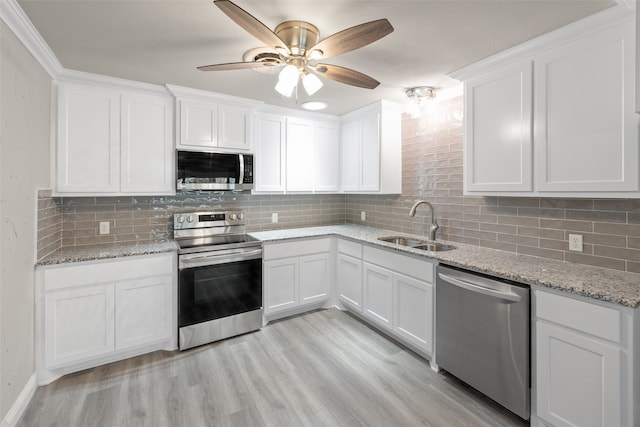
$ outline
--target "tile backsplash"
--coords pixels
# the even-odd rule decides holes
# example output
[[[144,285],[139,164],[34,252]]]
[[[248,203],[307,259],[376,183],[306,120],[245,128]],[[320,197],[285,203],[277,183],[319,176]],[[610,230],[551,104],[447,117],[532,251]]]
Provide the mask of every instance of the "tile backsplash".
[[[640,199],[577,199],[462,196],[462,157],[463,141],[462,122],[463,100],[459,97],[434,104],[418,118],[402,115],[403,194],[399,195],[256,195],[228,192],[183,192],[173,196],[80,197],[51,198],[50,192],[40,192],[38,204],[38,259],[61,247],[126,242],[130,243],[163,240],[172,237],[172,215],[179,211],[243,209],[247,212],[247,230],[254,231],[347,223],[360,224],[426,236],[428,232],[429,213],[426,206],[420,206],[415,217],[408,217],[409,209],[416,200],[424,199],[433,204],[440,228],[437,235],[440,239],[560,260],[640,273]],[[584,252],[568,251],[568,234],[582,234],[584,241]],[[100,221],[109,221],[110,235],[99,235]],[[277,212],[279,222],[271,223],[272,212]],[[366,221],[360,221],[362,211],[366,212]]]

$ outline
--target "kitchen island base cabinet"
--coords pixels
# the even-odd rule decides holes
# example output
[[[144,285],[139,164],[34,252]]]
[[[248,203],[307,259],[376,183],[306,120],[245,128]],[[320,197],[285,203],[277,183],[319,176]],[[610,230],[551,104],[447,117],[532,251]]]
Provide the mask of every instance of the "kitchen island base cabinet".
[[[36,343],[38,378],[39,384],[46,384],[68,373],[160,349],[171,350],[176,348],[175,324],[176,320],[175,306],[176,272],[177,263],[174,252],[100,261],[81,262],[38,268],[36,274]]]
[[[331,258],[332,238],[321,238],[281,242],[265,243],[263,250],[263,302],[265,318],[270,320],[291,315],[295,309],[295,314],[305,311],[304,307],[311,309],[322,306],[330,301],[331,293],[331,277],[332,267]]]
[[[532,425],[563,427],[568,426],[636,426],[640,424],[638,396],[640,382],[638,378],[638,350],[630,344],[637,341],[638,327],[637,310],[606,304],[596,304],[543,291],[535,290],[535,358],[533,362],[535,381],[535,404],[532,419]]]

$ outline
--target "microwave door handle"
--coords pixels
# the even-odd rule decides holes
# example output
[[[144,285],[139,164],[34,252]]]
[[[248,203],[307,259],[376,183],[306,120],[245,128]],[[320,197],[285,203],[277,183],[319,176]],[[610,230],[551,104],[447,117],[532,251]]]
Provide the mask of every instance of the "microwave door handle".
[[[238,182],[239,184],[243,184],[244,176],[244,156],[243,154],[239,154],[239,173]]]
[[[507,301],[509,303],[519,302],[521,299],[520,295],[508,292],[504,292],[475,284],[466,281],[460,280],[442,273],[439,273],[439,277],[446,282],[455,286],[474,292],[482,294]]]

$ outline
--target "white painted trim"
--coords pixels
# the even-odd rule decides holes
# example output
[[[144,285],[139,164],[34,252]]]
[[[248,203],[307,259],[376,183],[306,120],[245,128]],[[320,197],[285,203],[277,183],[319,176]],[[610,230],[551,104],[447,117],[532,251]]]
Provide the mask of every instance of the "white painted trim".
[[[35,28],[16,0],[0,0],[0,17],[5,24],[9,27],[50,76],[54,79],[63,69],[63,67],[51,49]]]
[[[635,13],[627,7],[621,5],[617,5],[597,13],[528,41],[448,74],[451,78],[464,81],[512,63],[531,58],[547,49],[561,45],[621,23],[635,19]]]
[[[34,372],[25,385],[0,425],[2,427],[15,427],[27,408],[33,397],[37,388],[37,374]]]
[[[168,96],[171,96],[164,85],[159,85],[141,82],[109,76],[74,70],[63,68],[55,78],[60,81],[66,81],[74,83],[87,84],[94,86],[101,86],[113,89],[128,89],[142,92]]]
[[[208,102],[218,102],[226,104],[231,104],[244,107],[253,108],[257,107],[263,104],[263,102],[257,100],[218,93],[197,89],[191,88],[168,84],[165,84],[167,90],[176,97],[183,97],[196,98]]]

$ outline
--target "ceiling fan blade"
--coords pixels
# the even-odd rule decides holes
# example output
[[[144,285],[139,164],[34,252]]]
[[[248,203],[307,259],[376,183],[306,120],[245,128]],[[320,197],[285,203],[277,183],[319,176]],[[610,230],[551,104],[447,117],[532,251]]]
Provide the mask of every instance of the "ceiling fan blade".
[[[381,19],[351,27],[329,36],[321,41],[309,50],[319,50],[323,53],[322,58],[326,58],[339,55],[362,47],[374,42],[394,31],[394,29],[387,19]]]
[[[257,19],[243,9],[228,0],[215,0],[214,3],[217,7],[242,28],[269,47],[282,47],[288,50],[287,45],[270,29]]]
[[[339,66],[328,64],[319,64],[314,67],[316,72],[323,76],[338,82],[363,88],[372,89],[376,88],[381,83],[376,80],[364,74],[354,70]]]
[[[260,62],[236,62],[234,63],[227,63],[217,64],[202,66],[196,68],[202,71],[223,71],[227,70],[248,69],[252,69],[276,66],[272,63]]]

